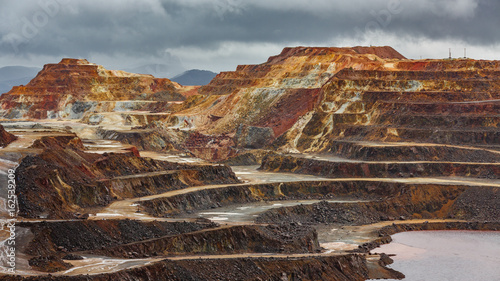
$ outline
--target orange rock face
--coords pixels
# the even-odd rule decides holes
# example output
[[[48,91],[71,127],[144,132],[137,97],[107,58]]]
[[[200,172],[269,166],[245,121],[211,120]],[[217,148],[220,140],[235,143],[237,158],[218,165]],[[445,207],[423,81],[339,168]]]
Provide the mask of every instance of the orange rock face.
[[[151,76],[107,70],[84,60],[64,59],[58,64],[48,65],[27,85],[16,87],[0,98],[1,114],[7,118],[82,118],[83,122],[95,125],[119,119],[132,126],[149,125],[153,119],[167,127],[173,127],[193,135],[176,144],[181,149],[186,148],[199,157],[220,160],[234,155],[234,148],[257,148],[273,146],[284,152],[317,152],[338,151],[350,145],[339,141],[365,141],[416,142],[493,145],[500,139],[498,124],[500,62],[465,59],[447,60],[409,60],[390,47],[359,47],[347,48],[313,47],[284,48],[280,55],[270,57],[264,64],[238,66],[235,71],[219,73],[208,85],[201,87],[183,87],[166,79],[157,79]],[[115,111],[140,110],[144,113],[116,117]]]
[[[179,95],[180,85],[164,78],[158,79],[150,75],[134,74],[121,71],[107,70],[100,66],[83,59],[63,59],[59,64],[47,64],[26,86],[17,86],[7,93],[0,97],[1,115],[7,118],[65,118],[72,119],[81,118],[84,113],[90,111],[111,111],[122,108],[139,109],[149,104],[153,101],[160,100],[165,96]]]
[[[408,60],[385,64],[386,69],[370,70],[358,70],[344,69],[331,78],[321,89],[321,99],[313,111],[303,118],[303,122],[282,137],[281,144],[295,151],[317,152],[335,151],[340,141],[417,142],[440,144],[475,145],[489,146],[497,145],[500,137],[498,112],[500,108],[500,78],[500,62],[494,61],[463,60],[438,60],[412,61]]]
[[[189,122],[187,126],[208,135],[227,134],[237,134],[239,126],[272,129],[275,146],[287,152],[319,152],[334,151],[339,140],[364,141],[412,141],[436,143],[473,144],[492,145],[500,139],[498,128],[500,121],[495,112],[499,110],[500,61],[480,61],[468,59],[440,60],[409,60],[390,47],[321,48],[298,47],[284,49],[281,54],[271,57],[264,64],[238,66],[235,72],[223,72],[198,91],[208,97],[195,105],[174,114],[180,121]]]
[[[384,58],[388,60],[405,59],[402,55],[390,47],[321,48],[299,47],[296,48],[285,48],[280,55],[270,57],[267,62],[259,65],[246,65],[240,66],[233,72],[223,72],[216,76],[210,83],[199,90],[201,94],[211,95],[213,97],[196,107],[177,113],[178,117],[193,117],[195,127],[205,133],[211,134],[230,133],[235,132],[240,124],[251,126],[271,128],[275,136],[280,136],[294,125],[299,118],[316,107],[320,99],[320,88],[339,71],[345,68],[366,69],[384,69]]]

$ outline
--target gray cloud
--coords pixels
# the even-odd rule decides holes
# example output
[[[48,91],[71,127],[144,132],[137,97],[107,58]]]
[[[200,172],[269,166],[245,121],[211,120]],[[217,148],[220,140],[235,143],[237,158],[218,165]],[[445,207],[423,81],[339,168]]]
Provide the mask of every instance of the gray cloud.
[[[0,0],[2,7],[0,14],[0,65],[13,64],[16,60],[20,64],[65,56],[101,59],[113,66],[123,67],[143,63],[163,62],[176,55],[188,68],[193,66],[215,70],[233,69],[237,63],[259,62],[273,54],[263,52],[292,45],[336,45],[342,42],[407,46],[415,43],[415,39],[421,42],[452,42],[475,47],[492,49],[500,45],[499,17],[500,3],[495,0],[372,0],[368,1],[354,0],[349,1],[331,0],[256,0],[252,1],[234,0],[186,0],[182,1],[164,0],[133,1],[111,0],[102,1],[38,0],[28,7],[25,2]],[[207,66],[197,65],[191,57],[197,57]],[[238,46],[238,50],[224,53],[228,46]],[[263,46],[261,56],[256,51],[259,45]],[[190,50],[198,53],[190,56],[184,50]],[[206,53],[206,59],[199,53]],[[249,54],[245,56],[247,46]],[[404,54],[405,50],[398,50]]]

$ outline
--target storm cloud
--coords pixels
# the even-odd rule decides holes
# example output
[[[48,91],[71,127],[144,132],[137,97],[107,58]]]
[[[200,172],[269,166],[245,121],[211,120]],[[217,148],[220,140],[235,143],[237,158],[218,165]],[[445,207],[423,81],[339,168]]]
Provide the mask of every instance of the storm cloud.
[[[336,0],[256,0],[252,1],[234,0],[162,0],[118,0],[82,1],[60,0],[18,1],[0,0],[0,65],[22,65],[39,66],[44,63],[57,62],[62,57],[88,58],[93,62],[112,68],[127,68],[151,63],[178,64],[185,68],[199,68],[217,71],[234,69],[237,64],[260,63],[287,46],[298,46],[391,45],[404,55],[411,58],[426,57],[441,58],[448,56],[448,48],[453,48],[457,56],[463,56],[463,48],[467,47],[469,56],[477,58],[498,59],[500,42],[499,16],[500,2],[495,0],[421,0],[417,1],[397,0],[344,1]]]

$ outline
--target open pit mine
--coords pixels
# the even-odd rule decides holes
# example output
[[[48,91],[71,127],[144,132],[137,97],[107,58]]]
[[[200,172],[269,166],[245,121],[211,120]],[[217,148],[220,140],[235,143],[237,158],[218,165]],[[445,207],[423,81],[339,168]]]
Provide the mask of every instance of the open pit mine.
[[[474,230],[500,234],[500,61],[465,59],[407,59],[391,47],[293,47],[259,65],[241,65],[234,71],[220,73],[205,86],[184,86],[164,78],[107,69],[83,59],[64,59],[56,64],[48,64],[26,85],[17,86],[0,96],[0,270],[0,280],[309,280],[403,279],[406,273],[392,269],[390,253],[382,253],[378,247],[391,242],[391,234],[421,230]]]

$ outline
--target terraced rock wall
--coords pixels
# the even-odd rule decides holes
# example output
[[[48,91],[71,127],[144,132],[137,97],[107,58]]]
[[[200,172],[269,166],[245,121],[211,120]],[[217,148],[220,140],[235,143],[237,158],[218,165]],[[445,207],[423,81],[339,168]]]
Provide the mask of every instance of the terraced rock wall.
[[[231,133],[236,131],[240,125],[269,128],[273,131],[274,136],[278,137],[293,126],[299,118],[316,107],[321,95],[320,88],[340,70],[347,67],[376,69],[383,68],[383,60],[375,54],[382,54],[386,60],[405,58],[390,47],[366,48],[324,48],[298,47],[296,48],[285,48],[280,55],[272,57],[265,63],[258,65],[241,65],[233,72],[223,72],[219,74],[207,85],[200,88],[199,93],[214,96],[221,96],[186,110],[175,113],[179,116],[196,116],[193,126],[203,133],[212,134]]]
[[[281,172],[290,172],[308,174],[336,178],[359,178],[363,177],[372,178],[397,177],[422,177],[445,176],[470,177],[496,179],[500,178],[500,164],[496,163],[482,163],[427,161],[407,161],[375,162],[332,160],[322,160],[299,157],[278,155],[271,155],[265,157],[262,162],[261,169],[268,171]]]
[[[29,245],[25,248],[25,253],[32,256],[44,256],[59,255],[63,256],[71,252],[86,251],[111,247],[124,244],[171,235],[176,235],[216,227],[216,224],[205,224],[186,222],[160,222],[156,221],[148,222],[129,220],[82,220],[80,221],[50,222],[38,223],[33,223],[27,222],[19,224],[19,227],[29,229],[30,233],[24,242]]]
[[[20,249],[34,269],[52,272],[67,269],[72,266],[61,258],[76,258],[80,255],[105,255],[120,266],[132,264],[138,267],[115,272],[102,267],[99,261],[88,267],[108,273],[82,276],[0,276],[7,280],[366,280],[374,263],[384,266],[388,260],[370,256],[321,252],[314,226],[323,231],[331,224],[345,227],[339,232],[321,232],[321,236],[334,235],[342,242],[366,235],[358,252],[366,252],[376,246],[390,241],[389,233],[417,229],[497,229],[500,212],[499,162],[500,158],[499,133],[500,61],[450,60],[408,60],[389,47],[319,48],[287,48],[263,64],[240,66],[233,72],[222,72],[205,87],[187,89],[169,81],[148,76],[109,71],[81,60],[63,60],[60,64],[47,66],[28,86],[17,87],[0,99],[0,114],[7,118],[82,118],[82,126],[96,132],[97,137],[135,145],[139,150],[180,151],[207,160],[237,164],[262,162],[261,170],[240,175],[250,182],[241,183],[228,166],[175,164],[140,157],[140,152],[133,148],[122,154],[85,152],[82,142],[72,134],[35,141],[16,172],[20,216],[43,221],[19,224]],[[245,210],[240,220],[232,213],[227,225],[217,225],[196,217],[197,211],[226,212],[232,209],[266,205],[259,201],[299,199],[325,200],[280,208],[273,201],[273,208],[261,212],[254,222]],[[105,205],[108,217],[121,216],[121,220],[83,220],[86,213],[98,213]],[[273,178],[266,172],[289,172],[327,177],[331,179],[280,175]],[[162,220],[177,220],[181,218],[199,223],[167,223]],[[455,222],[425,223],[433,219],[449,219]],[[146,222],[151,216],[172,218]],[[389,271],[387,277],[402,278],[400,274]],[[136,198],[173,190],[177,191],[144,198]],[[166,259],[151,264],[149,257]],[[144,222],[127,220],[133,215]],[[51,222],[46,217],[65,221]]]
[[[304,205],[274,209],[262,214],[256,221],[263,223],[280,223],[294,221],[305,223],[323,223],[364,224],[397,219],[401,217],[418,219],[422,218],[431,219],[459,219],[479,221],[496,221],[500,213],[499,188],[495,186],[478,186],[430,184],[416,184],[381,181],[367,181],[353,180],[279,183],[267,184],[231,186],[197,191],[187,194],[176,195],[166,198],[159,198],[140,202],[141,206],[147,212],[155,216],[174,216],[200,210],[208,210],[215,207],[222,207],[237,204],[267,200],[315,199],[348,198],[362,201],[350,203],[330,203],[324,202],[311,205]]]
[[[495,151],[488,149],[463,146],[455,146],[446,144],[440,145],[429,145],[414,143],[390,143],[384,144],[358,141],[340,141],[335,141],[334,145],[330,148],[329,152],[335,155],[354,160],[359,159],[366,161],[404,162],[427,161],[467,162],[482,163],[496,163],[500,162],[500,151]]]
[[[499,106],[499,62],[475,61],[465,60],[461,62],[447,61],[404,61],[393,64],[393,69],[378,69],[363,70],[346,68],[340,71],[322,86],[319,104],[293,128],[276,141],[275,145],[291,151],[320,152],[338,152],[337,141],[419,142],[428,143],[492,146],[500,139],[498,128],[499,120],[496,114]],[[421,62],[428,67],[420,67]]]
[[[377,181],[345,180],[347,181],[327,181],[282,183],[232,186],[197,191],[187,194],[176,195],[171,197],[154,199],[141,202],[141,207],[153,216],[168,217],[200,210],[208,210],[212,208],[265,200],[322,199],[327,200],[333,198],[348,198],[362,201],[350,203],[322,203],[275,209],[265,213],[258,218],[258,222],[269,223],[296,221],[304,223],[331,223],[356,224],[371,223],[386,220],[396,219],[401,216],[418,219],[423,218],[448,218],[472,220],[496,220],[500,214],[498,195],[500,188],[493,186],[474,187],[461,185],[417,184]]]
[[[239,226],[227,227],[210,230],[204,230],[180,235],[163,237],[145,241],[92,250],[87,252],[91,254],[116,257],[133,258],[147,257],[153,254],[154,256],[161,255],[165,256],[172,255],[178,256],[183,255],[213,254],[220,255],[226,254],[249,253],[313,253],[321,250],[317,238],[317,234],[314,228],[285,225],[279,226],[272,225],[268,226]]]
[[[186,99],[179,92],[181,86],[167,79],[157,79],[150,75],[133,74],[121,71],[107,70],[102,67],[81,59],[63,59],[59,64],[48,64],[26,85],[17,86],[0,97],[0,116],[5,118],[14,119],[32,118],[41,119],[54,119],[58,118],[73,119],[80,119],[88,112],[121,111],[139,110],[150,106],[150,102],[169,100],[176,101]]]
[[[98,281],[111,280],[138,280],[142,281],[153,280],[226,280],[282,280],[283,278],[305,280],[361,281],[368,279],[368,272],[366,261],[363,256],[352,254],[351,255],[305,258],[278,259],[274,258],[250,258],[206,260],[182,260],[176,261],[166,260],[139,268],[129,269],[113,273],[81,276],[47,276],[25,277],[10,275],[5,277],[5,281],[36,280]]]
[[[197,210],[203,210],[235,204],[254,202],[266,200],[322,199],[344,197],[362,199],[374,200],[382,197],[391,196],[406,185],[401,184],[374,182],[352,181],[313,181],[311,182],[305,181],[303,182],[291,182],[260,184],[253,184],[223,187],[196,191],[186,194],[182,194],[165,198],[158,198],[141,202],[141,206],[144,210],[152,215],[159,217],[165,216],[167,217],[190,212]]]
[[[325,201],[316,204],[295,206],[271,210],[260,215],[255,221],[262,223],[279,223],[285,221],[294,221],[307,224],[328,223],[335,223],[360,225],[401,218],[426,219],[465,219],[471,221],[498,221],[498,216],[500,212],[498,195],[500,188],[496,187],[478,187],[426,185],[412,186],[407,189],[400,190],[398,194],[385,198],[381,201],[354,203],[329,203]]]
[[[38,155],[28,156],[23,159],[17,169],[16,177],[20,216],[29,217],[70,218],[82,208],[108,205],[112,200],[130,197],[150,195],[194,185],[225,183],[238,183],[237,179],[229,167],[221,165],[212,166],[208,165],[191,165],[171,163],[138,157],[131,154],[99,154],[87,153],[74,146],[59,142],[60,146],[53,144]],[[59,141],[47,138],[42,141],[45,145]],[[70,142],[79,142],[73,137]]]

